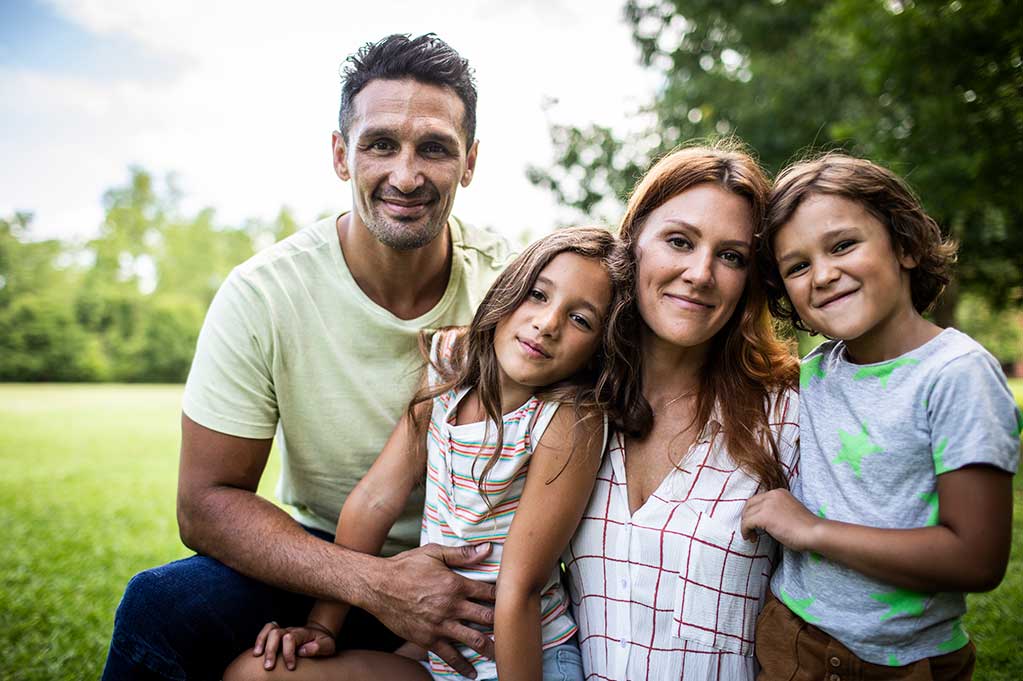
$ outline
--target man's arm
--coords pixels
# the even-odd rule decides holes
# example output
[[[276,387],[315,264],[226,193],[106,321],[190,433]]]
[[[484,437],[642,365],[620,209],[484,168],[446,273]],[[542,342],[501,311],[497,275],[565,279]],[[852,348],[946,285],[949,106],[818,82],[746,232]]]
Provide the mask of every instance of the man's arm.
[[[369,611],[396,634],[423,647],[433,649],[458,671],[469,675],[473,669],[447,642],[456,639],[492,657],[491,642],[467,634],[462,619],[488,625],[493,619],[492,611],[472,600],[494,600],[494,587],[463,578],[447,567],[470,564],[486,556],[469,547],[451,549],[430,545],[386,559],[361,553],[318,539],[304,530],[283,511],[255,493],[267,461],[272,441],[235,437],[205,428],[183,414],[177,512],[182,541],[190,548],[214,558],[244,574],[277,587],[335,601],[344,601]]]

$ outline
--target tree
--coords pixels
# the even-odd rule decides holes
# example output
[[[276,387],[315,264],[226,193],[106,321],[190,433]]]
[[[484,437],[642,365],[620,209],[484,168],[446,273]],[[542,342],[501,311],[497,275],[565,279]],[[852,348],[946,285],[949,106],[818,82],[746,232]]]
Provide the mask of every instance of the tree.
[[[644,65],[663,74],[663,86],[643,113],[654,121],[650,129],[624,138],[601,125],[553,127],[555,159],[552,169],[530,169],[531,180],[551,190],[559,201],[591,217],[610,200],[619,205],[651,160],[689,139],[737,134],[753,147],[771,173],[813,149],[841,148],[871,158],[907,177],[934,218],[962,244],[958,288],[979,295],[996,308],[1023,303],[1023,202],[1018,197],[1023,169],[1023,4],[986,0],[968,3],[860,0],[743,2],[732,0],[628,0],[624,10]],[[942,321],[951,322],[949,305],[944,306]]]

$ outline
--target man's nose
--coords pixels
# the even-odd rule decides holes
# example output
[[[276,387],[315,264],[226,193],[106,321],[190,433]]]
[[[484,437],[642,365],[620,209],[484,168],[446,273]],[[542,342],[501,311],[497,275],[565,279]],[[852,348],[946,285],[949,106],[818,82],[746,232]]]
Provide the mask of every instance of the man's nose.
[[[402,194],[411,194],[423,184],[424,179],[419,166],[418,159],[414,151],[404,151],[395,158],[390,175],[390,184]]]

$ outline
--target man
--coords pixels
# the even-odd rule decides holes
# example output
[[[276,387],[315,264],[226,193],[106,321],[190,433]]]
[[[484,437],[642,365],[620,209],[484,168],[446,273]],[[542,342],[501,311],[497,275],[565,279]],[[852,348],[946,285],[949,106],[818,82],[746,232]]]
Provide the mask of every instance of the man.
[[[119,606],[104,679],[217,679],[231,659],[250,646],[265,622],[301,623],[315,597],[346,601],[368,612],[352,612],[338,647],[394,649],[403,639],[434,650],[466,675],[473,669],[450,645],[454,639],[492,656],[492,642],[465,623],[492,623],[493,587],[459,577],[448,567],[482,560],[489,550],[417,548],[423,498],[413,499],[390,535],[382,558],[349,551],[330,542],[342,501],[375,459],[415,388],[418,367],[417,336],[420,329],[468,323],[480,299],[507,260],[507,246],[494,235],[467,227],[449,215],[457,187],[470,184],[476,163],[475,87],[467,61],[432,33],[415,39],[395,35],[361,49],[346,66],[337,133],[332,136],[334,172],[352,187],[353,211],[321,220],[234,269],[213,301],[202,330],[183,401],[178,517],[182,541],[200,555],[140,573],[132,579]],[[276,433],[282,458],[279,498],[294,509],[294,519],[255,493]]]

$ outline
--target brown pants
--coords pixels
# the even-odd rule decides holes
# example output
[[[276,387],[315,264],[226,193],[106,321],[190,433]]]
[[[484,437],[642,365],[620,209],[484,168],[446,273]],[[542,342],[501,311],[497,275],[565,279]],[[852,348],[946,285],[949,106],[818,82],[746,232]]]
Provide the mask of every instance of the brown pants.
[[[902,667],[891,667],[863,661],[842,644],[824,632],[799,618],[769,592],[767,601],[757,621],[755,640],[756,657],[762,668],[756,681],[971,681],[975,662],[975,648],[972,642],[957,651],[943,655],[924,659]]]

